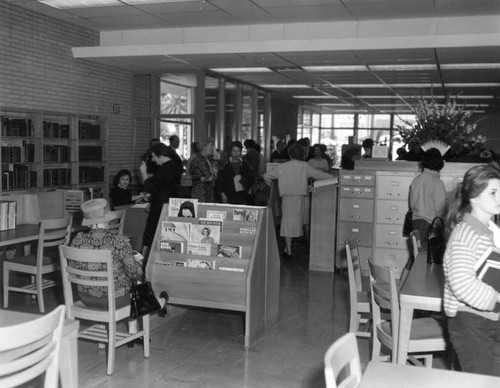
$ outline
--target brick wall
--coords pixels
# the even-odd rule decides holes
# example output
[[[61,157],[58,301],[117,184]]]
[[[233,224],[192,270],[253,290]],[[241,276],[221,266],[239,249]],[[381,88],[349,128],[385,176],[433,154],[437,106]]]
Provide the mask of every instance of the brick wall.
[[[73,58],[71,47],[99,45],[99,33],[66,23],[2,2],[0,6],[0,106],[14,108],[47,110],[61,112],[104,116],[108,117],[109,141],[108,145],[109,167],[108,171],[111,178],[121,167],[133,170],[137,165],[137,160],[145,151],[143,146],[133,149],[134,141],[132,117],[133,74],[120,69]],[[112,114],[112,104],[120,104],[120,114]],[[136,136],[150,138],[149,127],[146,134]]]

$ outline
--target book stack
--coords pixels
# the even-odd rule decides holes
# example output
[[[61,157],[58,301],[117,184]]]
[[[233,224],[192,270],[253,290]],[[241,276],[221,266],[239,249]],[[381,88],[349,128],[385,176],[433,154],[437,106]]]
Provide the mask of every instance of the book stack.
[[[476,262],[475,267],[476,272],[478,279],[479,279],[493,287],[496,291],[500,291],[500,249],[493,246],[488,248],[478,261]]]
[[[0,203],[0,231],[8,230],[11,229],[15,229],[16,225],[17,207],[17,202],[13,201],[2,200]]]

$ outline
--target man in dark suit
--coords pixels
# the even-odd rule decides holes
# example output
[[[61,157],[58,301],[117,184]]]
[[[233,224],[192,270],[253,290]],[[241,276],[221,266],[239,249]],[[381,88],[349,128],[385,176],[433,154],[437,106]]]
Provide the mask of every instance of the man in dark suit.
[[[182,174],[184,169],[183,163],[181,157],[177,154],[176,149],[179,149],[178,148],[180,144],[180,140],[178,136],[176,135],[172,135],[169,139],[169,146],[172,150],[174,152],[173,155],[175,155],[172,160],[173,161],[178,173],[179,178]],[[180,184],[180,180],[178,183]]]

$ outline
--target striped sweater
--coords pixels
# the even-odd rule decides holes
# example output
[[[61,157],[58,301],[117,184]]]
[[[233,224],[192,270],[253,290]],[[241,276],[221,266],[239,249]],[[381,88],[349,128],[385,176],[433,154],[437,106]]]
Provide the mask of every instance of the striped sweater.
[[[456,316],[457,311],[467,311],[492,320],[499,320],[499,314],[492,311],[495,307],[499,293],[488,285],[477,278],[474,266],[485,250],[493,244],[493,234],[486,226],[470,214],[465,214],[462,222],[456,225],[451,234],[447,244],[444,260],[445,285],[443,302],[446,315],[450,317]]]

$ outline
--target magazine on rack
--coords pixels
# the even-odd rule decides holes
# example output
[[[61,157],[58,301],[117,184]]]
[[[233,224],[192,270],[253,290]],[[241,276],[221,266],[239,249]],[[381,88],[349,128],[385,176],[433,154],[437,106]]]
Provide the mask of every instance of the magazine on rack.
[[[212,244],[207,243],[189,242],[187,244],[187,253],[191,255],[197,255],[210,256]]]
[[[170,198],[168,208],[168,217],[181,217],[194,218],[198,217],[198,199],[174,198]]]
[[[218,244],[220,241],[220,233],[221,229],[219,225],[192,224],[191,227],[189,241],[192,242],[196,242],[212,244]]]
[[[234,209],[233,212],[233,220],[236,221],[247,221],[256,222],[258,218],[258,210],[256,209]]]
[[[185,222],[166,221],[162,221],[161,234],[161,241],[176,241],[185,242],[189,240],[191,223]]]
[[[160,241],[160,245],[159,250],[161,251],[165,251],[171,253],[184,253],[184,244],[186,244],[182,242],[170,241]]]
[[[231,245],[223,245],[219,244],[217,248],[217,256],[219,257],[234,258],[241,258],[241,254],[242,248],[241,246]]]
[[[477,275],[479,279],[493,287],[495,290],[500,291],[500,249],[493,246],[488,248],[481,257],[476,263],[475,267]]]

